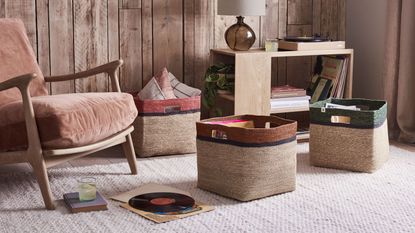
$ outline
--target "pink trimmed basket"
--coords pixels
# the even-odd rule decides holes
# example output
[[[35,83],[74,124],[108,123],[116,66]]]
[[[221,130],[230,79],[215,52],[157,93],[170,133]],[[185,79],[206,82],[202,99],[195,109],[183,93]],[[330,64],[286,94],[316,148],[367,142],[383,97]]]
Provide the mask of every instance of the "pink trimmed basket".
[[[196,122],[200,120],[200,96],[186,98],[162,100],[146,100],[142,101],[138,97],[134,97],[135,102],[139,113],[134,123],[134,129],[132,136],[136,153],[138,157],[147,157],[161,155],[183,154],[196,153]]]

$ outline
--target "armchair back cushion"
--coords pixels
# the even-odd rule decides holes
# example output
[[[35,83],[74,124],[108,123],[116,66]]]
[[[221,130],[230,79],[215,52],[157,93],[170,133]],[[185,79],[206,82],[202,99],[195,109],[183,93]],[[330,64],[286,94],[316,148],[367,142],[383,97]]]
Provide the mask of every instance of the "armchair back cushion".
[[[18,76],[30,73],[36,73],[38,77],[32,81],[29,87],[31,96],[40,96],[48,94],[43,75],[37,63],[36,57],[28,39],[23,22],[19,19],[0,19],[0,82],[2,82]],[[21,100],[21,96],[17,88],[10,89],[0,92],[0,106],[13,101]]]

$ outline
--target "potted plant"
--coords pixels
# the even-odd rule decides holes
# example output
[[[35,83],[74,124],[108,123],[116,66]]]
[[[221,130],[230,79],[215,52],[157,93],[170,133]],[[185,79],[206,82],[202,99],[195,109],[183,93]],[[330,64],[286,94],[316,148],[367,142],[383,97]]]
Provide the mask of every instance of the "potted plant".
[[[204,77],[204,88],[202,102],[204,106],[218,116],[222,116],[222,110],[216,106],[216,98],[218,94],[234,94],[234,84],[235,80],[234,69],[234,65],[220,63],[220,64],[213,65],[208,68]]]

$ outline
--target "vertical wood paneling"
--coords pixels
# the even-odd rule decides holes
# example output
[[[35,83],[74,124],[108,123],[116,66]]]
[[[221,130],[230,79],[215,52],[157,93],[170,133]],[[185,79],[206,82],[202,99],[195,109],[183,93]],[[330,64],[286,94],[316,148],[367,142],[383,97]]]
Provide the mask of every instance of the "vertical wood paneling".
[[[6,13],[5,8],[5,0],[0,0],[0,18],[6,17],[5,16],[5,11]]]
[[[287,59],[287,84],[297,87],[303,88],[307,88],[312,74],[312,62],[311,57],[292,57]],[[310,36],[312,32],[312,25],[289,25],[287,29],[287,34],[291,36],[301,36],[306,35]]]
[[[267,39],[274,39],[279,37],[279,11],[278,0],[267,0],[266,3],[266,14],[265,16],[261,16],[261,46],[264,46],[264,41]]]
[[[113,61],[119,59],[119,11],[119,7],[118,0],[108,0],[108,53],[109,61]]]
[[[121,4],[121,8],[128,9],[137,9],[141,8],[142,2],[140,2],[145,0],[120,0]]]
[[[312,36],[313,14],[313,2],[308,0],[288,0],[288,11],[287,36]],[[312,59],[309,57],[294,57],[287,59],[287,83],[290,85],[303,88],[307,87],[312,73],[311,67]]]
[[[345,36],[346,30],[346,0],[338,0],[338,20],[337,18],[338,24],[338,35],[337,39],[340,40],[345,40],[346,38],[346,34]]]
[[[312,36],[312,25],[287,25],[287,35],[290,36]]]
[[[35,1],[21,0],[5,0],[4,5],[5,12],[4,16],[7,18],[18,18],[22,19],[22,20],[25,25],[28,37],[31,44],[33,48],[35,54],[37,54],[36,29],[36,8]]]
[[[51,75],[55,75],[73,73],[74,71],[74,56],[73,52],[74,48],[73,27],[73,19],[72,0],[63,0],[61,1],[49,1],[49,19],[50,41],[50,69]],[[64,81],[66,82],[53,83],[51,86],[51,90],[52,94],[69,93],[74,92],[74,81]]]
[[[49,33],[49,19],[48,4],[48,0],[36,0],[36,11],[37,19],[36,23],[37,27],[37,39],[38,47],[37,45],[38,55],[38,62],[41,69],[44,75],[50,75],[50,59],[49,54],[50,56]]]
[[[287,34],[287,24],[288,4],[287,0],[279,0],[278,5],[279,3],[278,26],[279,35],[278,38],[284,38]],[[278,58],[277,60],[278,68],[277,66],[278,72],[278,76],[277,80],[276,85],[282,85],[286,84],[287,76],[287,58]],[[275,81],[271,84],[275,85]]]
[[[25,22],[30,40],[38,56],[39,65],[46,76],[70,73],[87,69],[105,63],[110,60],[123,59],[125,63],[120,72],[121,87],[125,91],[139,91],[155,73],[165,66],[181,80],[190,85],[201,88],[203,84],[203,76],[209,64],[210,49],[227,47],[224,37],[225,30],[237,21],[234,16],[218,16],[216,12],[217,0],[54,0],[0,0],[0,17],[19,17]],[[308,36],[317,33],[335,39],[345,39],[345,0],[266,0],[267,8],[265,17],[246,17],[244,21],[253,28],[257,36],[257,40],[253,47],[263,46],[264,40],[268,38],[282,38],[288,35]],[[281,85],[290,80],[291,84],[304,86],[311,73],[311,59],[306,58],[290,59],[280,58],[273,60],[273,73],[272,85]],[[83,79],[75,82],[68,81],[54,84],[50,87],[53,94],[62,93],[92,91],[107,91],[109,84],[106,76],[99,76],[88,79]]]
[[[279,10],[278,19],[278,24],[279,38],[283,38],[286,36],[287,32],[287,22],[288,6],[287,0],[279,0],[278,3],[279,7],[278,12]]]
[[[159,72],[164,67],[168,67],[169,71],[173,73],[179,80],[183,81],[183,4],[183,0],[153,0],[153,46],[154,72]]]
[[[313,20],[312,9],[313,1],[307,0],[288,0],[288,24],[292,25],[293,24],[308,24],[306,25],[312,24]]]
[[[143,85],[145,85],[153,76],[153,31],[152,0],[142,0],[142,17],[141,21],[142,25],[142,64],[142,69]]]
[[[321,35],[321,0],[313,0],[313,23],[312,27],[313,35],[317,34],[320,35]],[[318,57],[313,57],[312,60],[312,68],[314,71],[314,65],[316,64],[317,58]]]
[[[139,91],[142,87],[142,51],[141,47],[142,43],[141,24],[141,9],[120,9],[120,57],[124,60],[124,64],[121,68],[120,75],[120,83],[122,91]]]
[[[195,55],[195,2],[192,0],[183,0],[184,8],[184,64],[184,82],[189,85],[194,86],[195,80],[194,81],[195,71],[195,67],[194,63]]]
[[[266,3],[266,15],[261,17],[261,47],[263,47],[266,39],[274,39],[279,37],[279,9],[278,0],[267,0]],[[271,78],[271,85],[273,86],[277,85],[278,75],[278,62],[277,64],[278,59],[273,57],[272,61]]]
[[[321,28],[321,0],[313,0],[313,35],[316,34],[320,34]]]
[[[108,32],[107,15],[108,11],[107,0],[92,0],[88,1],[82,0],[74,0],[74,49],[75,71],[77,72],[86,70],[108,62]],[[85,92],[108,91],[108,77],[104,74],[100,74],[93,77],[75,80],[75,92]]]
[[[203,80],[204,74],[209,65],[210,61],[209,59],[210,49],[214,47],[214,36],[213,38],[215,28],[214,24],[215,14],[214,16],[215,6],[215,2],[211,0],[200,0],[195,2],[195,53],[194,57],[195,67],[194,83],[197,88],[202,88],[203,84]]]
[[[338,0],[321,0],[322,5],[321,10],[321,32],[322,36],[325,36],[333,40],[336,40],[338,36],[338,30],[337,32],[338,26],[337,18],[338,16]]]

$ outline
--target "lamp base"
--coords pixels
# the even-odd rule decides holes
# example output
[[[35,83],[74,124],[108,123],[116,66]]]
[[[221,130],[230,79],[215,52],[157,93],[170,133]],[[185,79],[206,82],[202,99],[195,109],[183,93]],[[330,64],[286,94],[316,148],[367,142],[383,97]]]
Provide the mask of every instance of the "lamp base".
[[[232,50],[243,51],[249,50],[255,42],[256,38],[256,36],[254,32],[251,27],[243,22],[244,18],[245,17],[239,16],[237,18],[237,23],[231,26],[226,30],[225,35],[225,39],[227,44]]]

